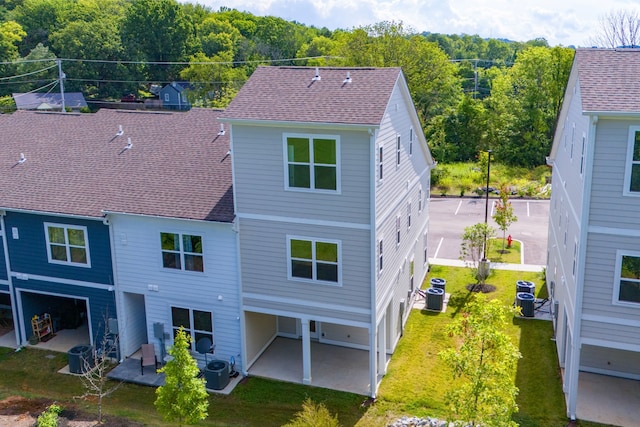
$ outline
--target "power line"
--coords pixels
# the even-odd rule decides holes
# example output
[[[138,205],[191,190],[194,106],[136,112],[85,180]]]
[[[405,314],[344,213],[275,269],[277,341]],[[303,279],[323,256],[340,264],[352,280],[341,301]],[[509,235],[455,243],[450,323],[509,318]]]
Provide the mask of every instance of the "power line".
[[[55,67],[57,66],[54,63],[52,66],[24,74],[0,78],[0,80],[6,80],[23,77],[31,75],[37,74]]]

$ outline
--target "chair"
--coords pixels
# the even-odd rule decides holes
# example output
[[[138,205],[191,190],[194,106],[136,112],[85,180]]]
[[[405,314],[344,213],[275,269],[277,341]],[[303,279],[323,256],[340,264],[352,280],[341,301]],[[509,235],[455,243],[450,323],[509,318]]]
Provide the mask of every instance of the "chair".
[[[214,354],[215,347],[212,343],[211,339],[207,337],[203,337],[198,339],[196,343],[196,351],[201,354],[205,354],[205,367],[207,366],[208,362],[207,358],[207,354]]]
[[[142,353],[141,364],[141,372],[144,376],[144,367],[153,365],[157,371],[158,366],[158,362],[157,357],[155,353],[155,349],[153,344],[142,344],[141,349]]]

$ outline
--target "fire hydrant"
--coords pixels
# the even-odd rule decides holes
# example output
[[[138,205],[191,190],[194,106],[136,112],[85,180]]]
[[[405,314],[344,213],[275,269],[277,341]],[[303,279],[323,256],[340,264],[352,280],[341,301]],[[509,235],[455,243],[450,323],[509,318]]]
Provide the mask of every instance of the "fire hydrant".
[[[507,240],[507,248],[511,248],[512,242],[513,240],[511,235],[508,235]]]

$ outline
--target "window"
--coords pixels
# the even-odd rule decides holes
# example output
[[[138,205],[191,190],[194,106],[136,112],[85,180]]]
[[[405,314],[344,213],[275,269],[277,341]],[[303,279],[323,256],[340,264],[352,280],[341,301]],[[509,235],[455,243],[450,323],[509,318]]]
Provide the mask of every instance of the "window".
[[[422,206],[423,202],[422,197],[422,188],[420,187],[418,191],[418,212],[421,213],[422,211]]]
[[[396,242],[398,246],[400,244],[401,236],[401,228],[400,230],[401,224],[401,218],[399,214],[396,219]]]
[[[289,279],[301,279],[310,281],[337,284],[341,283],[340,258],[340,246],[339,242],[304,238],[288,237],[289,273]]]
[[[407,204],[407,229],[409,230],[411,227],[411,215],[412,205],[410,200]]]
[[[174,340],[178,330],[182,327],[186,334],[190,335],[191,339],[190,345],[192,351],[196,351],[196,346],[199,340],[203,339],[208,339],[213,345],[213,326],[212,322],[213,316],[211,312],[179,307],[171,307],[172,324]]]
[[[413,128],[410,128],[409,133],[409,155],[411,156],[413,153]]]
[[[285,156],[287,160],[287,168],[285,173],[287,189],[304,189],[337,192],[340,188],[339,161],[338,157],[339,149],[339,140],[335,137],[315,135],[311,136],[288,134],[285,138]]]
[[[379,146],[378,167],[379,171],[379,181],[382,181],[383,179],[383,154],[384,148],[381,144],[381,146]]]
[[[400,165],[401,157],[401,139],[400,135],[397,136],[396,147],[396,159],[397,165]]]
[[[170,95],[169,93],[165,93],[164,96],[164,101],[166,102],[170,102]]]
[[[72,265],[86,267],[90,267],[90,262],[89,249],[87,239],[87,228],[82,226],[75,226],[62,224],[44,223],[46,240],[48,261],[51,263]]]
[[[409,265],[409,281],[410,291],[413,292],[414,290],[414,268],[415,262],[414,264],[414,259],[411,259]]]
[[[427,232],[424,232],[423,235],[423,264],[426,266],[428,262],[428,255],[427,251],[428,247],[428,237]]]
[[[625,174],[625,194],[640,194],[640,127],[636,126],[629,127],[630,128],[627,152],[627,160]]]
[[[573,261],[572,266],[572,276],[575,277],[577,268],[577,258],[578,242],[576,241],[575,240],[574,245]]]
[[[379,258],[378,271],[381,272],[382,272],[383,268],[383,239],[381,238],[378,243],[378,260]]]
[[[586,137],[586,136],[583,132],[582,141],[581,155],[580,168],[580,175],[582,175],[584,170],[585,155]]]
[[[570,160],[573,160],[574,140],[575,134],[575,123],[573,123],[571,138],[570,153]]]
[[[617,297],[617,302],[640,303],[640,253],[629,254],[618,252],[616,263],[616,271],[620,272],[615,288],[614,303]]]
[[[204,272],[203,263],[202,236],[184,234],[161,232],[161,241],[163,268],[182,270]]]

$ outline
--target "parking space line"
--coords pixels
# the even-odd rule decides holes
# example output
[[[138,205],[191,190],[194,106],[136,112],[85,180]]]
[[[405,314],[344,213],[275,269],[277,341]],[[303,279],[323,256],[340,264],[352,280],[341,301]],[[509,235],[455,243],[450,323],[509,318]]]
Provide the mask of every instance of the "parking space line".
[[[460,200],[456,210],[454,214],[455,215],[457,215],[462,204],[462,200]]]
[[[438,256],[438,254],[444,239],[444,237],[441,237],[439,242],[435,253],[433,258],[437,258]]]
[[[527,201],[527,215],[529,218],[530,214],[530,202]]]

